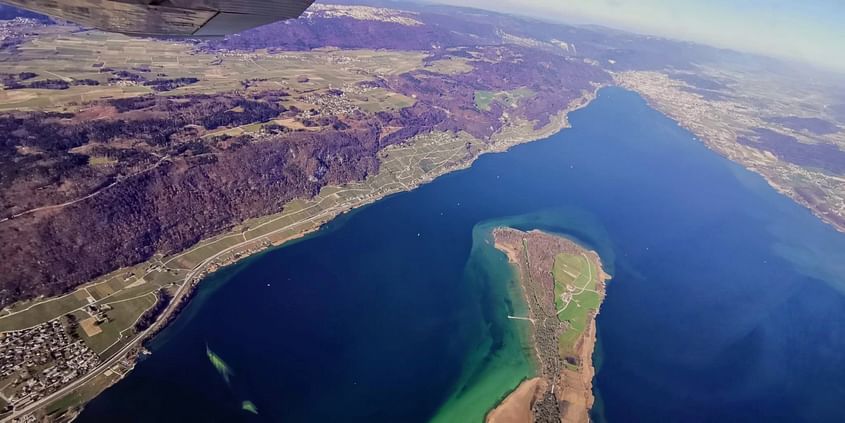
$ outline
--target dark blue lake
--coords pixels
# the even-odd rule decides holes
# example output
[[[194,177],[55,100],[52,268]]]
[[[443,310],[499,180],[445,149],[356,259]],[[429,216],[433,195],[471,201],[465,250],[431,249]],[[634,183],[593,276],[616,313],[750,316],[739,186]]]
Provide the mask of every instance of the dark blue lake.
[[[487,243],[490,227],[506,224],[523,229],[537,228],[565,234],[598,251],[612,277],[599,319],[595,419],[611,421],[845,421],[845,237],[769,187],[760,177],[711,152],[686,131],[646,105],[639,95],[609,87],[588,107],[570,115],[573,127],[543,141],[521,145],[506,153],[482,156],[470,169],[450,174],[411,192],[395,195],[333,221],[316,235],[225,269],[204,281],[191,305],[152,345],[153,355],[141,362],[127,378],[90,403],[80,421],[209,421],[359,422],[480,421],[491,405],[533,371],[522,322],[505,319],[507,313],[522,307],[507,260]],[[224,361],[231,371],[228,383],[209,361],[207,347]],[[255,405],[258,414],[242,409],[245,400]]]

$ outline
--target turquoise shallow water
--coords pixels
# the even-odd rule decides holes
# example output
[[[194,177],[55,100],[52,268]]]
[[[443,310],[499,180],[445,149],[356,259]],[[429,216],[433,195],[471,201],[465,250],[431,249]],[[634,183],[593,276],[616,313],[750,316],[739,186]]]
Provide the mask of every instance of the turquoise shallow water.
[[[335,220],[313,237],[256,257],[210,276],[186,311],[151,345],[154,353],[123,381],[89,404],[80,421],[402,421],[480,421],[486,408],[533,371],[522,325],[505,318],[509,311],[522,307],[507,260],[486,242],[491,226],[506,224],[523,229],[537,228],[564,234],[599,252],[611,279],[599,319],[596,390],[600,400],[593,417],[603,421],[843,421],[845,394],[845,236],[818,221],[809,212],[773,191],[761,178],[712,153],[672,121],[649,108],[639,96],[617,88],[604,89],[592,105],[571,115],[572,128],[548,139],[480,158],[470,169],[450,174],[411,192],[399,194]],[[232,371],[228,384],[208,361],[206,344]],[[244,399],[256,404],[258,415],[242,410]]]

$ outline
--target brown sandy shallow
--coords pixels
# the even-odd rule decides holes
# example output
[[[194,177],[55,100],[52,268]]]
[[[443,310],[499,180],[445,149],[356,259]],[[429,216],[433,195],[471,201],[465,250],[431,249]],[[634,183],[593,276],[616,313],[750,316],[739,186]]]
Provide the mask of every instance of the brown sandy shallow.
[[[594,318],[585,331],[578,348],[578,355],[583,364],[576,371],[564,367],[561,376],[562,385],[558,395],[560,402],[565,405],[561,407],[561,422],[570,423],[590,423],[589,413],[595,401],[592,389],[592,383],[595,372],[592,361],[592,356],[594,351],[596,339],[596,324]]]
[[[509,244],[498,241],[494,243],[495,248],[500,250],[504,252],[508,258],[509,262],[515,265],[518,265],[520,261],[520,253],[517,248],[513,247]]]
[[[537,377],[524,381],[512,392],[494,409],[487,416],[486,423],[521,423],[533,421],[532,406],[536,396],[543,389],[540,389],[545,382],[542,378]]]
[[[590,423],[589,413],[595,401],[593,393],[593,379],[595,375],[595,371],[592,360],[596,342],[596,314],[591,319],[581,338],[577,347],[577,354],[582,364],[576,371],[564,367],[561,373],[562,389],[557,398],[567,405],[561,409],[561,422],[568,423]],[[596,252],[590,251],[587,255],[599,271],[599,291],[604,297],[605,291],[604,284],[610,277],[602,268],[600,258]]]

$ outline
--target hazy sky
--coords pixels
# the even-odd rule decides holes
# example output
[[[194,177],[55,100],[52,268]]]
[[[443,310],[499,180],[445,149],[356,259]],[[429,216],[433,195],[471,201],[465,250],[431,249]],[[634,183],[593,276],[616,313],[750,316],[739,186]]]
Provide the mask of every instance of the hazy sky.
[[[708,44],[800,60],[838,69],[845,70],[845,0],[587,0],[498,0],[494,2],[479,0],[435,0],[445,3],[491,9],[578,23],[593,23],[645,33],[701,42]]]

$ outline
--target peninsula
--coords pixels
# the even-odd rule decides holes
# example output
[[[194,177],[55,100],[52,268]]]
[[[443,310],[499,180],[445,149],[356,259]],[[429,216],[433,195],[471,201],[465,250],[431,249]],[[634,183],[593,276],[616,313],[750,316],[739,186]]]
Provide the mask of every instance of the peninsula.
[[[512,319],[522,320],[531,325],[538,372],[535,378],[525,381],[497,407],[489,413],[486,420],[491,423],[544,422],[589,422],[589,412],[594,402],[592,391],[593,368],[592,359],[596,337],[595,318],[605,294],[605,282],[610,276],[603,272],[598,253],[586,250],[569,239],[535,230],[526,232],[510,228],[496,228],[493,233],[496,248],[506,253],[509,259],[516,267],[527,307],[528,316],[507,316]]]

